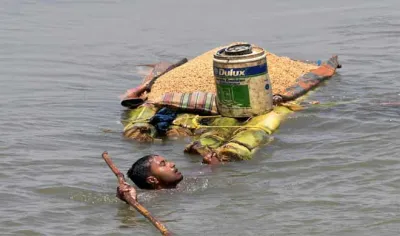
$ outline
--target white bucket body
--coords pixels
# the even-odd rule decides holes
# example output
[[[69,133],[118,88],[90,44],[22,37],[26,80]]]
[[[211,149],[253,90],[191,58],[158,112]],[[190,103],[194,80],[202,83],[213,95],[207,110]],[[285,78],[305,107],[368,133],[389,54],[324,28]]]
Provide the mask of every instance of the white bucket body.
[[[228,47],[219,51],[214,55],[213,64],[214,74],[217,91],[217,95],[216,104],[219,112],[222,116],[233,117],[250,117],[263,114],[271,110],[273,106],[272,99],[272,89],[268,74],[268,69],[265,51],[261,48],[252,46],[248,44],[240,44]],[[245,47],[250,46],[250,49]],[[239,53],[234,52],[239,50]]]

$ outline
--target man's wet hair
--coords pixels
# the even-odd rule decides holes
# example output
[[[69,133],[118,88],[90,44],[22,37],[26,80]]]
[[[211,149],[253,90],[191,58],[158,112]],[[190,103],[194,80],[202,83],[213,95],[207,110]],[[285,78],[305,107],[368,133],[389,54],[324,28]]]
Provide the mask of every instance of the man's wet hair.
[[[147,177],[151,175],[150,164],[151,159],[157,155],[150,154],[152,155],[147,155],[142,157],[135,162],[129,170],[128,169],[127,175],[137,186],[138,187],[142,189],[154,189],[154,186],[150,184],[146,181]]]

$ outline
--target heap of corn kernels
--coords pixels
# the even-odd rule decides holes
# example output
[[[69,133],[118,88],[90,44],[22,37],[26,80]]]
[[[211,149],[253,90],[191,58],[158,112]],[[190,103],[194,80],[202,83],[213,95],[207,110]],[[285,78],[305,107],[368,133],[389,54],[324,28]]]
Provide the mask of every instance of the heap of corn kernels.
[[[170,71],[158,78],[152,87],[148,97],[149,100],[156,100],[165,93],[170,92],[177,92],[182,93],[199,91],[216,93],[215,80],[213,73],[213,56],[221,47],[211,50]],[[297,78],[313,69],[317,68],[317,66],[293,60],[287,57],[281,57],[266,51],[269,77],[272,85],[273,94],[279,94],[286,88],[294,84]]]

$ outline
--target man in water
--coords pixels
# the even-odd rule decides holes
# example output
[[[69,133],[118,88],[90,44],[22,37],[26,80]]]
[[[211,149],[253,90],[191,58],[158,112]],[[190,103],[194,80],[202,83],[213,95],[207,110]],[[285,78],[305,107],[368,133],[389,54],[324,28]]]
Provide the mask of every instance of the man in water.
[[[128,171],[127,175],[136,185],[138,187],[142,189],[156,189],[154,190],[163,189],[176,188],[179,182],[181,182],[184,176],[179,172],[174,163],[167,160],[163,157],[158,155],[147,155],[143,157],[136,161]]]
[[[174,163],[167,160],[163,157],[155,154],[150,154],[152,155],[147,155],[137,160],[128,171],[127,175],[135,184],[139,188],[143,189],[152,190],[167,189],[176,188],[179,183],[183,180],[183,176],[181,172],[179,172]],[[124,201],[123,192],[130,191],[133,198],[136,199],[136,190],[130,187],[128,183],[122,186],[117,188],[117,197]],[[203,162],[209,164],[215,164],[220,163],[216,157],[215,153],[210,153],[204,157]]]
[[[134,182],[136,186],[142,189],[154,190],[176,188],[179,182],[181,182],[184,176],[178,170],[173,162],[168,161],[163,157],[155,154],[151,154],[143,157],[136,161],[128,171],[127,176]],[[128,192],[131,197],[136,200],[137,198],[137,193],[135,189],[125,182],[124,184],[119,186],[117,190],[116,196],[123,201],[127,202],[124,196],[124,192]]]

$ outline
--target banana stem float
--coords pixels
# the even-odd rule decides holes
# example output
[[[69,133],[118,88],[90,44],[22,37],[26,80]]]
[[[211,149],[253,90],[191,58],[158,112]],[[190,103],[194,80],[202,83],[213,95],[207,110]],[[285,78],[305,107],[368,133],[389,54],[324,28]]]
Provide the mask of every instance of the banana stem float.
[[[158,109],[152,105],[148,104],[144,104],[135,109],[127,111],[124,115],[125,117],[121,121],[124,126],[124,131],[123,136],[126,138],[135,140],[141,142],[152,142],[157,134],[155,127],[149,123],[150,119],[155,115]]]
[[[136,200],[136,189],[127,183],[123,174],[114,164],[106,151],[101,155],[109,167],[116,176],[119,184],[118,189],[118,197],[119,197],[133,207],[146,218],[159,230],[162,235],[170,236],[171,234],[169,231],[162,223],[152,216],[150,212]]]

